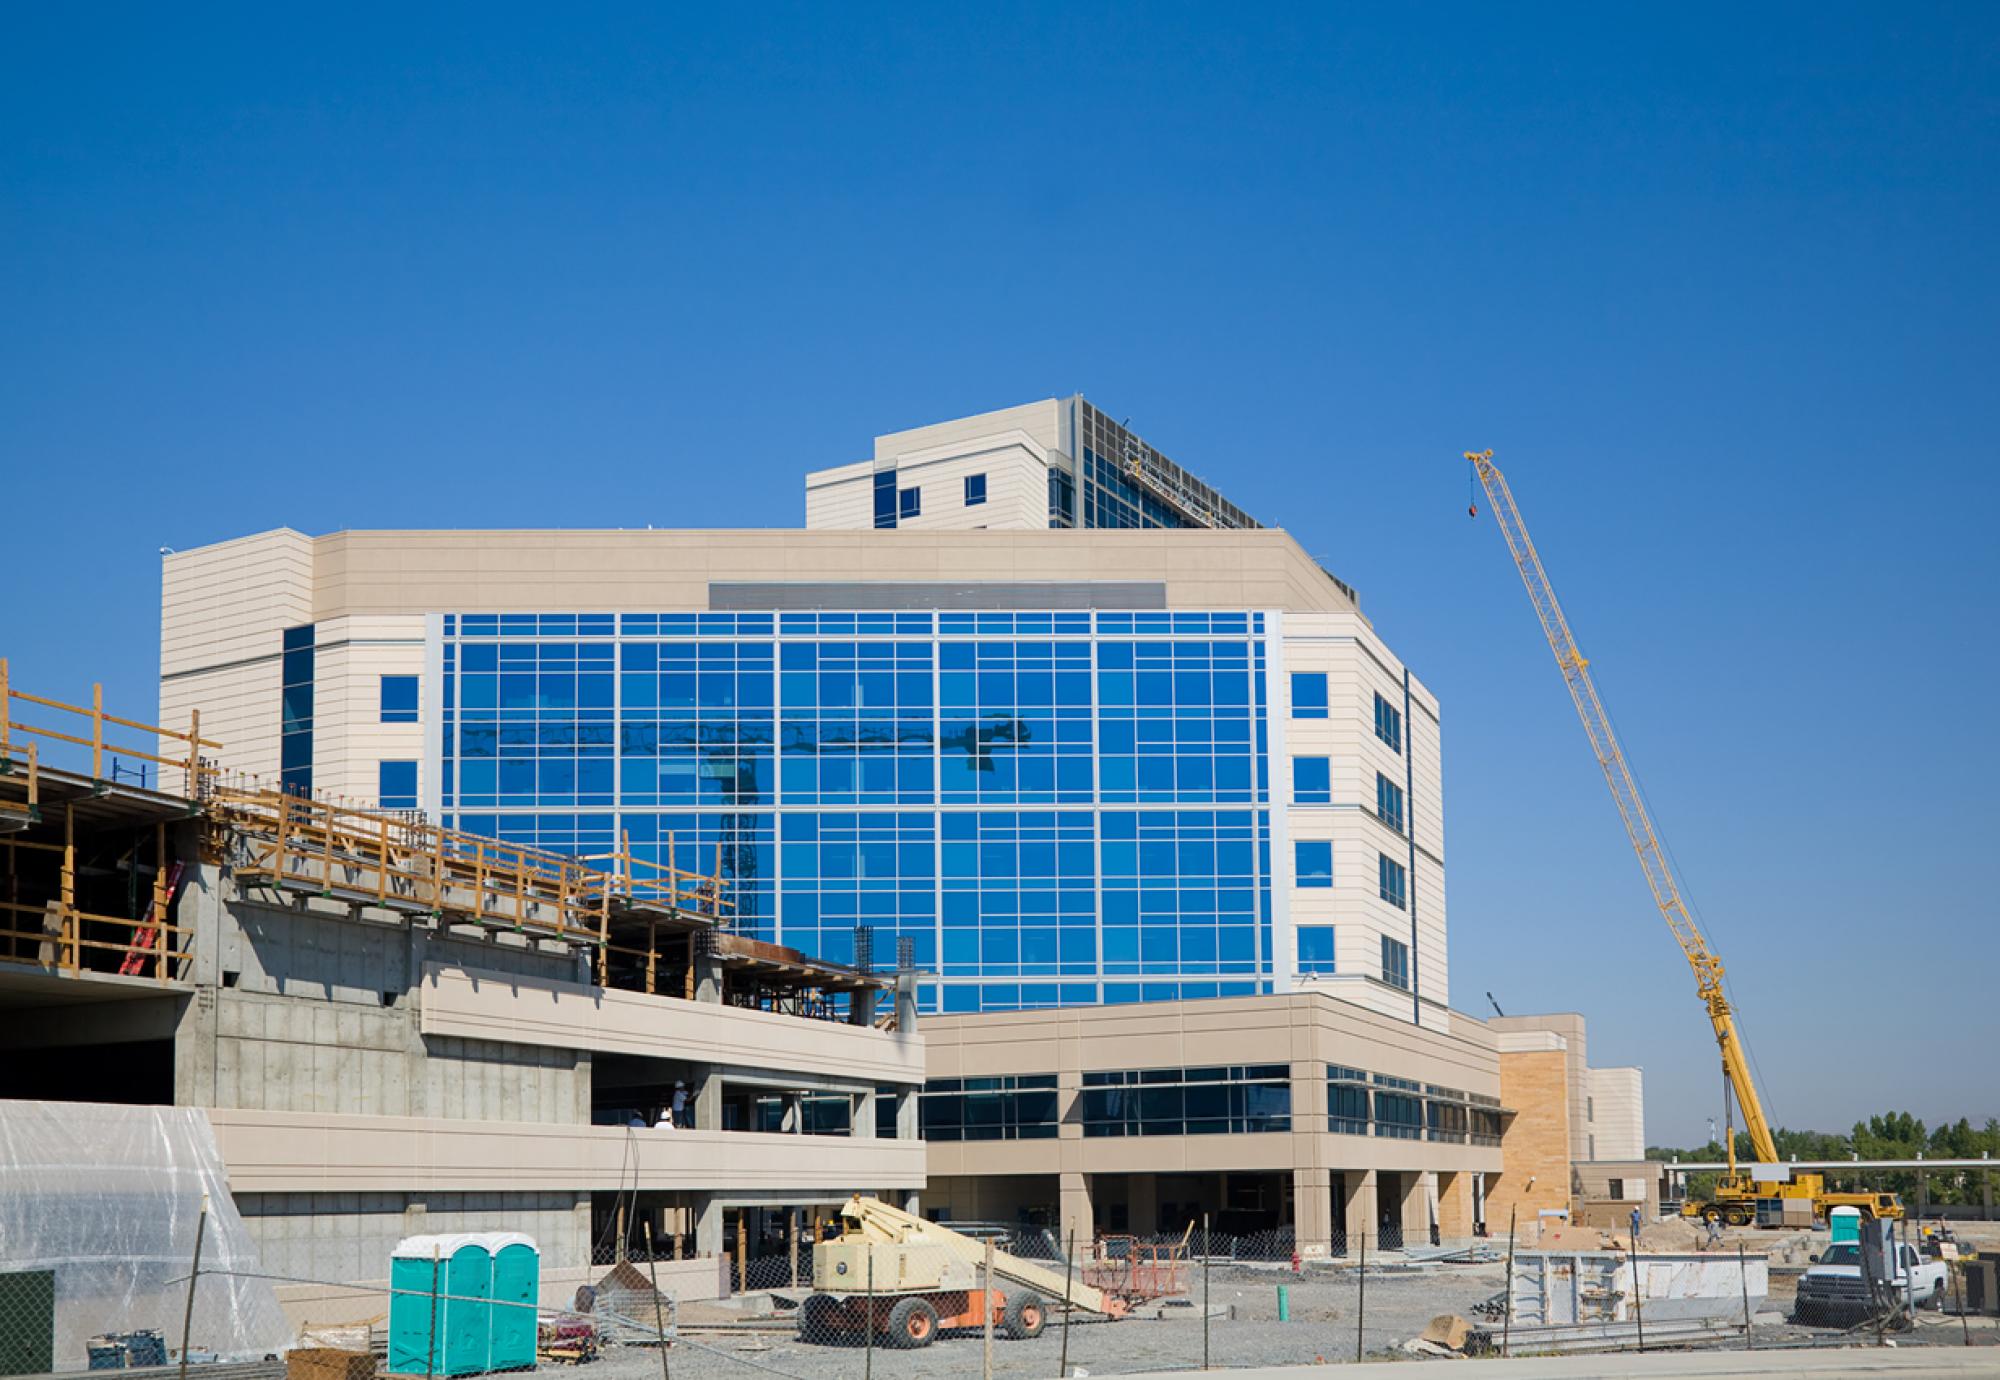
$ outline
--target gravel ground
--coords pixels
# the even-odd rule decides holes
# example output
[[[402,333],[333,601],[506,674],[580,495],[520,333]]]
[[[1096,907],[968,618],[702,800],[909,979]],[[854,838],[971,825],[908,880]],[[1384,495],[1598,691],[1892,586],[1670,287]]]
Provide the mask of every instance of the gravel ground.
[[[1211,1366],[1223,1368],[1354,1360],[1359,1290],[1352,1270],[1315,1266],[1299,1277],[1280,1267],[1215,1267],[1208,1282],[1213,1307],[1208,1343]],[[790,1311],[776,1316],[743,1329],[693,1328],[668,1354],[672,1380],[749,1380],[768,1373],[803,1380],[898,1380],[979,1374],[983,1340],[978,1332],[945,1336],[926,1350],[906,1351],[806,1344],[797,1338]],[[1370,1358],[1402,1357],[1399,1347],[1438,1314],[1456,1313],[1484,1326],[1472,1307],[1502,1289],[1502,1265],[1436,1267],[1420,1271],[1368,1273],[1363,1349]],[[1165,1317],[1073,1324],[1067,1348],[1073,1375],[1107,1376],[1147,1371],[1201,1368],[1204,1331],[1199,1307],[1167,1309]],[[1036,1341],[994,1340],[994,1374],[1007,1380],[1041,1380],[1058,1375],[1061,1329],[1054,1324]],[[1769,1347],[1837,1344],[1842,1335],[1834,1329],[1796,1327],[1777,1319],[1789,1306],[1789,1288],[1774,1279],[1774,1295],[1756,1329],[1757,1343]],[[661,1373],[656,1349],[613,1348],[577,1380],[650,1380]],[[1917,1332],[1899,1337],[1899,1344],[1961,1345],[1959,1319],[1925,1312]],[[2000,1324],[1974,1319],[1971,1332],[1977,1345],[2000,1345]],[[1277,1287],[1288,1290],[1290,1321],[1277,1322]]]

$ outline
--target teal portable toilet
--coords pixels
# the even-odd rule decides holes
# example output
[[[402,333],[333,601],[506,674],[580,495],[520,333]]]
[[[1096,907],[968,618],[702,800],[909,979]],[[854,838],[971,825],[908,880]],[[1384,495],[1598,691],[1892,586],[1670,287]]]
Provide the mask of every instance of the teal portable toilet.
[[[537,1364],[539,1280],[539,1252],[534,1239],[520,1233],[500,1232],[486,1234],[484,1241],[492,1258],[492,1316],[489,1370],[533,1369]]]
[[[1830,1239],[1832,1244],[1850,1243],[1859,1244],[1860,1211],[1850,1206],[1833,1208],[1829,1214]]]
[[[492,1323],[492,1258],[482,1238],[473,1234],[407,1237],[392,1250],[388,1364],[391,1372],[404,1375],[455,1376],[480,1373],[489,1369]]]

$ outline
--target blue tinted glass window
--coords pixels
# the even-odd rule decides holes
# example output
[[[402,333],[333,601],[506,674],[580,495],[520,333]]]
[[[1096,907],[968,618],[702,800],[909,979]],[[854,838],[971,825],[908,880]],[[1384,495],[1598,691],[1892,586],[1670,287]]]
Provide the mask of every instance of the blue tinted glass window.
[[[1298,957],[1298,972],[1325,974],[1335,972],[1334,928],[1330,926],[1299,926],[1297,933]]]
[[[1327,676],[1323,673],[1300,673],[1291,674],[1292,717],[1302,719],[1328,717],[1328,701]]]
[[[1301,887],[1331,887],[1333,882],[1332,846],[1329,840],[1297,840],[1295,846],[1296,884]]]
[[[380,761],[378,768],[378,802],[381,808],[391,810],[415,809],[417,805],[417,763],[413,761]]]
[[[383,675],[380,679],[380,719],[386,723],[414,723],[418,721],[418,705],[419,677],[411,675]]]
[[[987,500],[987,476],[982,473],[966,476],[964,480],[964,504],[969,507],[984,504]]]
[[[1403,717],[1401,712],[1378,693],[1374,697],[1374,730],[1377,737],[1395,751],[1401,753],[1403,734]]]
[[[919,486],[900,490],[898,497],[898,519],[903,520],[921,516],[921,490]]]
[[[1331,802],[1330,761],[1324,757],[1300,757],[1293,759],[1294,802],[1301,804],[1326,804]]]

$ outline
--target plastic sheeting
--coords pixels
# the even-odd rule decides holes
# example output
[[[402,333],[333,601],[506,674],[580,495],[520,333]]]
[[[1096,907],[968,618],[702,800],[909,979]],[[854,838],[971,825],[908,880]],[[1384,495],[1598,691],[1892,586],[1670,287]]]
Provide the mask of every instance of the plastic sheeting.
[[[227,1187],[225,1169],[205,1112],[192,1108],[0,1101],[0,1270],[55,1272],[54,1364],[57,1370],[85,1369],[89,1337],[157,1328],[178,1355],[197,1225],[205,1197],[208,1205],[189,1344],[191,1352],[214,1352],[224,1359],[256,1359],[287,1347],[292,1332],[269,1281],[251,1277],[258,1269],[256,1251]]]

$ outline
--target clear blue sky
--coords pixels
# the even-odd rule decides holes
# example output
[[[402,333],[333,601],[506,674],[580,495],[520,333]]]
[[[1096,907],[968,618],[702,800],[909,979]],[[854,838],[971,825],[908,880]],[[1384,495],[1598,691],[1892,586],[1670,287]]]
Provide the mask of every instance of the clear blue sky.
[[[271,9],[13,8],[0,47],[0,462],[8,535],[0,643],[22,684],[148,711],[156,691],[158,552],[271,527],[797,525],[804,469],[863,457],[874,433],[1079,389],[1328,561],[1446,705],[1453,999],[1465,1010],[1583,1009],[1596,1061],[1645,1064],[1654,1140],[1699,1140],[1719,1099],[1714,1051],[1685,969],[1651,906],[1497,532],[1466,520],[1465,448],[1497,449],[1724,957],[1779,1121],[1832,1129],[1894,1105],[1927,1117],[2000,1114],[1995,849],[1996,334],[2000,334],[2000,11],[1989,5],[1618,7],[994,7],[904,10],[770,4],[730,16],[692,7],[397,7],[306,16]]]

